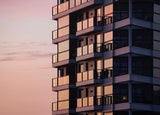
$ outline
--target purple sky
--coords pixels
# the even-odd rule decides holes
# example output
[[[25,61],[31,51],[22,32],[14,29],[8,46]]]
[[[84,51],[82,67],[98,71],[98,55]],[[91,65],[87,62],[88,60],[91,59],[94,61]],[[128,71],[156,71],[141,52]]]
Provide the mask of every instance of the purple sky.
[[[51,90],[51,80],[54,76],[55,70],[51,68],[51,54],[56,52],[56,47],[52,45],[51,36],[51,31],[55,29],[55,23],[51,17],[51,10],[55,3],[55,0],[0,0],[0,54],[1,52],[0,59],[0,92],[1,90],[0,97],[0,115],[51,115],[51,103],[54,99],[53,93]]]

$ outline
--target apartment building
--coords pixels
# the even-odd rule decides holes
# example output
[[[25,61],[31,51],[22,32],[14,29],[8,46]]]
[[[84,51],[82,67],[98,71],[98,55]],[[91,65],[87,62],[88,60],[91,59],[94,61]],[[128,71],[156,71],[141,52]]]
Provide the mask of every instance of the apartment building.
[[[52,88],[54,92],[57,92],[57,102],[52,102],[52,115],[160,115],[160,0],[57,0],[57,5],[52,7],[52,19],[57,21],[57,29],[52,31],[52,41],[57,47],[57,53],[52,55],[52,64],[54,68],[57,68],[57,78],[52,78]]]

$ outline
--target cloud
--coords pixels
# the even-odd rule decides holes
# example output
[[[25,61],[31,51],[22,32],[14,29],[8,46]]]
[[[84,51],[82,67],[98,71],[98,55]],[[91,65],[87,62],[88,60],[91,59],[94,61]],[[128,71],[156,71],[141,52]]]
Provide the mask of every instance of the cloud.
[[[10,57],[6,57],[4,58],[0,58],[0,62],[11,61],[13,61],[15,59]]]
[[[9,61],[17,61],[15,60],[19,61],[24,60],[22,61],[27,60],[33,60],[38,59],[51,57],[52,53],[52,48],[51,44],[38,42],[25,42],[26,43],[9,44],[11,43],[6,44],[8,43],[1,45],[0,43],[0,51],[1,53],[0,58],[0,62]]]

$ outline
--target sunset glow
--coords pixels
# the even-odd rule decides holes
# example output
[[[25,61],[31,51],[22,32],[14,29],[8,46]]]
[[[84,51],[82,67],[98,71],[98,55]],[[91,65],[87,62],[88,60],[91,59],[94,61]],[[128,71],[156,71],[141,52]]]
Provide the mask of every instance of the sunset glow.
[[[54,99],[51,87],[51,81],[52,77],[56,76],[51,64],[51,55],[56,51],[54,46],[52,45],[51,38],[51,33],[55,26],[55,22],[52,21],[51,15],[51,10],[55,3],[54,2],[56,1],[46,0],[0,0],[0,54],[1,52],[0,59],[0,91],[1,89],[0,97],[0,102],[1,100],[0,106],[1,110],[0,111],[0,115],[51,115],[51,103]]]

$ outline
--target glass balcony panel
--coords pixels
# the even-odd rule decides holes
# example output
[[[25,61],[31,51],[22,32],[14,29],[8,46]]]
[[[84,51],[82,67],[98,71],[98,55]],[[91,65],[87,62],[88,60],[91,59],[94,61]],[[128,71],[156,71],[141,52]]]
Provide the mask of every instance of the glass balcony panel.
[[[53,55],[53,63],[56,63],[58,61],[57,54]]]
[[[88,106],[88,98],[86,97],[84,98],[83,99],[83,106]]]
[[[69,59],[69,51],[61,53],[58,54],[58,61],[61,61]]]
[[[77,0],[70,0],[70,8],[76,7],[75,6],[75,1]]]
[[[76,0],[76,6],[81,5],[81,0]]]
[[[89,45],[89,53],[94,53],[94,44],[90,44],[92,45]]]
[[[86,19],[87,20],[83,20],[83,29],[87,29],[88,27],[88,20]]]
[[[77,76],[77,82],[81,82],[82,80],[82,73],[78,73]]]
[[[52,31],[52,39],[56,39],[58,37],[57,32],[57,30],[53,30],[55,31]]]
[[[89,80],[94,79],[94,70],[92,70],[88,72],[89,76],[88,77]]]
[[[57,85],[57,78],[56,78],[52,80],[53,87],[56,87]]]
[[[82,0],[82,4],[87,2],[89,0]]]
[[[94,97],[90,97],[88,98],[89,102],[89,106],[93,106],[94,104]]]
[[[88,72],[86,71],[87,72],[83,72],[83,81],[89,80],[88,79]]]
[[[62,36],[70,34],[69,33],[69,26],[62,28],[58,30],[58,37],[62,37]]]
[[[78,47],[80,48],[77,48],[77,56],[82,56],[82,47]]]
[[[57,107],[57,103],[53,103],[52,107],[53,111],[57,111],[58,110]]]
[[[62,102],[58,102],[58,110],[62,110],[70,108],[69,107],[69,101],[60,101]]]
[[[89,27],[93,27],[94,25],[94,18],[90,18],[89,20],[88,18],[89,26]]]
[[[96,44],[96,52],[101,52],[101,48],[102,44]]]
[[[80,98],[78,99],[77,100],[77,107],[82,107],[82,99]]]
[[[65,2],[59,5],[58,6],[58,11],[59,13],[65,11],[66,9],[67,11],[69,7],[68,6],[68,2]]]
[[[57,10],[57,6],[53,6],[55,7],[52,7],[52,15],[54,15],[58,13]]]
[[[77,23],[77,31],[83,30],[82,29],[82,21],[81,21]]]
[[[84,46],[83,49],[83,55],[89,54],[88,53],[88,46]]]
[[[67,84],[69,84],[69,76],[64,76],[66,77],[62,77],[58,79],[58,84],[59,86]]]

